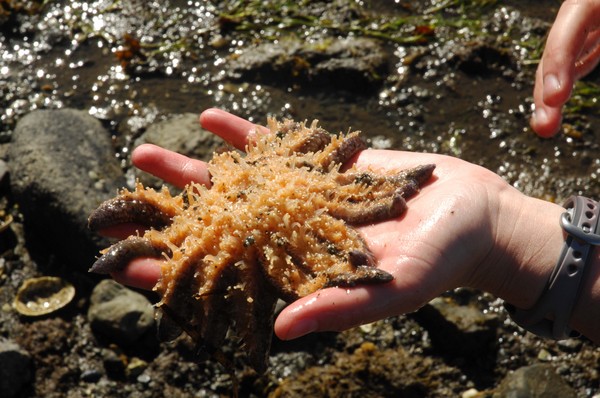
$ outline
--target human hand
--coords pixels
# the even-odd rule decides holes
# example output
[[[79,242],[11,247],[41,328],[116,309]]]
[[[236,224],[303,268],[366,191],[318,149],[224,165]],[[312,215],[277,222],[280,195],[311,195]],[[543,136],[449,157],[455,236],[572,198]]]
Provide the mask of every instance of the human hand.
[[[562,108],[569,98],[575,81],[586,75],[594,69],[600,60],[600,0],[566,0],[562,4],[548,36],[543,55],[537,70],[534,89],[534,99],[535,109],[530,122],[532,127],[537,134],[543,137],[549,137],[555,135],[559,130],[562,118]]]
[[[283,310],[276,321],[275,330],[280,338],[291,339],[313,331],[340,330],[393,315],[414,311],[431,299],[450,289],[461,286],[471,286],[501,295],[519,307],[528,308],[543,288],[545,278],[538,287],[530,278],[548,271],[542,267],[524,272],[520,268],[523,261],[534,257],[542,264],[554,264],[561,246],[543,226],[543,218],[531,234],[531,219],[520,217],[524,209],[540,207],[540,201],[533,201],[514,189],[497,175],[483,168],[458,159],[446,156],[395,151],[365,150],[357,158],[356,167],[386,171],[401,170],[421,164],[436,163],[433,181],[408,201],[408,210],[399,218],[358,228],[378,261],[378,266],[394,276],[394,280],[386,284],[362,286],[349,289],[333,288],[324,289],[298,300]],[[209,184],[206,164],[152,145],[144,145],[133,151],[132,160],[136,166],[178,186],[194,181]],[[257,125],[215,108],[202,113],[200,120],[203,127],[221,136],[240,149],[246,144],[248,135],[254,133]],[[138,259],[113,277],[122,283],[148,289],[152,288],[160,276],[160,261],[155,259]],[[526,277],[515,277],[518,271]]]

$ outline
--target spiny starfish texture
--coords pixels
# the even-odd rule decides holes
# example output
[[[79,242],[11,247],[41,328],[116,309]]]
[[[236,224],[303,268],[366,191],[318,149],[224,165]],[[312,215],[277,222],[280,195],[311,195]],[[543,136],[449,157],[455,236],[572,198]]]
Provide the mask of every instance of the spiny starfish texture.
[[[359,233],[353,226],[399,217],[406,209],[405,199],[415,194],[431,176],[435,165],[424,165],[385,176],[353,167],[343,173],[339,168],[366,146],[357,132],[336,136],[331,135],[314,122],[309,126],[289,120],[280,123],[269,119],[270,134],[259,134],[248,146],[245,155],[234,151],[215,154],[209,165],[211,188],[195,183],[190,184],[178,195],[172,196],[166,187],[158,192],[138,184],[133,192],[124,190],[117,197],[105,202],[90,215],[89,224],[93,231],[124,223],[140,224],[148,228],[142,236],[134,235],[107,248],[90,270],[105,273],[121,270],[135,257],[154,257],[163,259],[160,279],[154,289],[161,296],[159,334],[164,339],[173,339],[183,330],[218,359],[224,357],[219,349],[230,334],[241,341],[250,365],[259,372],[266,369],[272,333],[275,305],[278,297],[288,302],[326,287],[389,282],[393,276],[376,267],[376,261]]]

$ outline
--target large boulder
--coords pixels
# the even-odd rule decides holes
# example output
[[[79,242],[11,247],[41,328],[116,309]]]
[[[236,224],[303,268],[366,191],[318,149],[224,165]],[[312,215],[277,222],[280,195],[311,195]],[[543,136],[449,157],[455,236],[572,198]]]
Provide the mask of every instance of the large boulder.
[[[118,188],[125,186],[125,178],[114,153],[110,134],[97,119],[82,111],[70,109],[57,110],[40,110],[29,113],[19,121],[14,132],[8,154],[12,194],[19,205],[25,218],[26,231],[30,236],[29,243],[39,251],[50,253],[83,270],[88,269],[99,249],[108,243],[87,229],[87,216],[103,201],[115,195]]]

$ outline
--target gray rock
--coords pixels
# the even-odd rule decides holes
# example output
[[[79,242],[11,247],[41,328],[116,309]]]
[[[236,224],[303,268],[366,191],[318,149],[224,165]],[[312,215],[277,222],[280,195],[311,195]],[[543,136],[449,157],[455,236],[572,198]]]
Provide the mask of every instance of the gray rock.
[[[493,398],[568,398],[577,396],[576,391],[565,382],[556,372],[553,366],[545,364],[536,364],[520,368],[506,376],[493,394]]]
[[[443,298],[436,298],[415,313],[411,315],[421,326],[427,330],[435,348],[445,353],[465,357],[476,357],[488,351],[492,345],[497,343],[496,335],[499,325],[499,318],[494,314],[484,314],[479,309],[469,305],[460,305],[451,299]]]
[[[100,282],[94,289],[91,296],[90,305],[87,316],[93,331],[98,336],[125,348],[135,345],[144,345],[149,337],[155,335],[154,308],[146,297],[113,281],[108,279]]]
[[[24,350],[17,344],[9,340],[0,340],[0,397],[9,398],[15,397],[23,387],[32,381],[32,374],[31,359],[29,353]]]
[[[298,84],[308,87],[321,87],[326,86],[357,93],[371,92],[377,88],[387,75],[388,56],[380,44],[376,40],[365,38],[328,39],[315,43],[307,43],[298,39],[291,38],[273,43],[265,43],[246,50],[238,57],[230,61],[228,74],[230,78],[248,79],[272,83],[283,82],[287,84]]]
[[[57,255],[69,263],[84,270],[88,268],[101,247],[106,247],[106,242],[87,229],[87,217],[101,202],[115,195],[117,189],[125,185],[125,179],[113,151],[110,133],[103,128],[99,121],[81,110],[64,109],[60,110],[43,110],[31,112],[19,121],[14,132],[9,151],[9,162],[11,190],[25,217],[26,232],[32,237],[29,241],[40,249]]]
[[[455,46],[454,53],[448,60],[451,64],[456,64],[457,67],[464,72],[473,75],[479,75],[486,76],[492,74],[503,74],[516,69],[516,63],[513,56],[509,50],[500,48],[497,44],[493,42],[489,43],[477,41],[469,42],[463,46]]]
[[[134,147],[147,143],[153,144],[193,158],[207,161],[211,159],[212,153],[220,147],[225,145],[224,141],[217,136],[200,127],[198,120],[198,115],[193,113],[187,113],[178,115],[151,125],[134,143]],[[145,172],[135,169],[136,178],[146,185],[149,185],[157,187],[161,185],[162,181]]]

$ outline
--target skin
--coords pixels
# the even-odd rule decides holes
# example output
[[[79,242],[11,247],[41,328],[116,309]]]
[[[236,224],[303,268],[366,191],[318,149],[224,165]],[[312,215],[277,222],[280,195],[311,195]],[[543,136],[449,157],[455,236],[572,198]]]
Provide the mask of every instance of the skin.
[[[357,167],[384,170],[404,169],[422,164],[435,163],[436,167],[432,181],[408,202],[408,210],[399,218],[361,227],[360,231],[378,261],[378,266],[395,277],[390,283],[352,288],[332,288],[324,289],[295,301],[281,312],[275,323],[275,333],[282,339],[293,339],[314,331],[338,331],[394,315],[414,311],[430,300],[450,289],[466,286],[489,292],[520,308],[530,308],[540,296],[559,256],[565,237],[558,221],[564,210],[561,206],[524,195],[489,170],[456,158],[441,155],[395,151],[364,150],[355,159]],[[206,164],[152,145],[139,146],[132,154],[133,163],[138,167],[179,186],[193,180],[209,185]],[[584,280],[580,297],[574,310],[571,326],[596,342],[600,342],[600,316],[590,316],[600,301],[600,256],[596,251],[589,266],[591,271]],[[249,135],[262,128],[219,109],[208,109],[201,114],[200,121],[203,127],[228,140],[236,147],[243,148]],[[158,259],[136,259],[125,270],[112,275],[118,282],[150,290],[160,276]]]
[[[549,33],[542,58],[537,69],[534,90],[534,99],[535,109],[530,122],[531,126],[536,133],[543,137],[550,137],[558,133],[562,119],[562,108],[571,95],[574,83],[594,69],[600,60],[600,0],[567,0],[562,3],[554,23]]]

